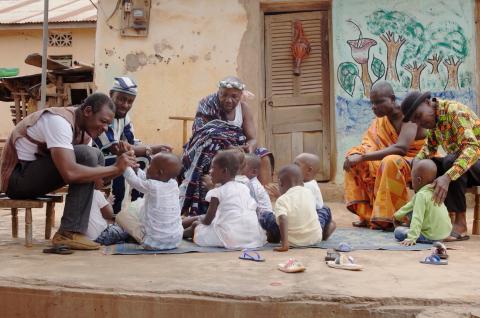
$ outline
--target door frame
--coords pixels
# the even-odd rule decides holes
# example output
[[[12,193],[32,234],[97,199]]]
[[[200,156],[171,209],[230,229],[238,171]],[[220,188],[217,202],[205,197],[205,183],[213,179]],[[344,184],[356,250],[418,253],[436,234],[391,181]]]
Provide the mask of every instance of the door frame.
[[[260,7],[262,20],[261,35],[261,45],[262,67],[261,77],[263,101],[259,110],[259,118],[262,124],[264,130],[265,142],[267,146],[271,148],[272,132],[268,130],[267,122],[268,96],[266,96],[266,75],[265,24],[265,16],[273,13],[292,13],[310,11],[327,11],[327,25],[328,31],[326,40],[328,45],[328,61],[329,73],[328,77],[329,111],[329,127],[328,131],[330,138],[330,171],[329,182],[334,181],[337,173],[336,169],[337,149],[336,144],[335,105],[333,55],[332,12],[332,0],[317,0],[307,1],[289,0],[283,1],[261,0]]]

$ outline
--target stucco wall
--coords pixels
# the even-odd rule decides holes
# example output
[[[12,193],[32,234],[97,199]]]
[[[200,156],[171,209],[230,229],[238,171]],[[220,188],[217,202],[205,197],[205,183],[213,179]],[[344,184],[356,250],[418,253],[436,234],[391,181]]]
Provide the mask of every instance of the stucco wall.
[[[24,61],[27,55],[31,53],[42,53],[42,29],[36,29],[34,30],[0,30],[0,41],[2,48],[0,51],[0,67],[19,67],[19,75],[27,75],[41,72],[41,68],[25,64]],[[89,29],[56,29],[55,31],[64,32],[72,32],[72,47],[48,47],[48,55],[72,55],[73,59],[88,64],[93,64],[94,60],[95,44],[95,28]],[[0,138],[7,136],[10,131],[13,127],[9,106],[13,103],[0,102]]]
[[[392,84],[400,101],[408,90],[432,91],[433,95],[443,98],[459,100],[477,110],[477,103],[475,87],[476,54],[474,12],[474,0],[450,0],[446,1],[430,0],[415,1],[355,0],[333,1],[333,53],[335,74],[334,91],[336,103],[336,128],[338,155],[337,166],[342,167],[344,155],[347,150],[360,142],[362,133],[367,129],[373,117],[368,97],[370,85],[366,73],[373,83],[379,79],[385,79]],[[342,173],[338,170],[336,181],[342,183]],[[387,58],[389,49],[391,58]]]
[[[235,0],[200,0],[178,1],[159,0],[152,3],[149,35],[145,38],[122,38],[118,31],[112,30],[105,24],[100,14],[97,31],[96,66],[95,81],[100,91],[108,91],[113,82],[113,77],[125,74],[135,78],[139,85],[139,93],[131,113],[134,122],[136,134],[142,141],[150,143],[170,143],[179,153],[182,145],[182,127],[181,122],[169,120],[168,116],[194,116],[198,101],[203,97],[216,91],[217,81],[228,75],[237,74],[239,52],[243,36],[247,28],[247,14],[243,5]],[[103,0],[99,3],[108,16],[114,8],[114,2]],[[121,16],[117,13],[109,22],[114,28],[118,28]],[[247,86],[251,86],[249,82],[249,78],[245,77]],[[253,61],[252,67],[256,68],[258,62]],[[254,100],[251,105],[257,105]]]

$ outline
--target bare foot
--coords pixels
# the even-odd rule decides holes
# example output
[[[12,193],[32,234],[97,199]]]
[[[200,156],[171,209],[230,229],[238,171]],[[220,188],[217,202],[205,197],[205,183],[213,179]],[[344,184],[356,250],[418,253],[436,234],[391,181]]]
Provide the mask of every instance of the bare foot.
[[[335,230],[336,229],[336,225],[335,221],[331,220],[330,223],[328,223],[323,231],[322,238],[323,241],[329,240],[328,239]]]

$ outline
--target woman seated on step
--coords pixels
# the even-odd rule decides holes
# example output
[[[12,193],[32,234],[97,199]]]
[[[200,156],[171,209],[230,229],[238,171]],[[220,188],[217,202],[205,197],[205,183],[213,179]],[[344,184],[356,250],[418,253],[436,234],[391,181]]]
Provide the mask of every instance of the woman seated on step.
[[[182,160],[184,167],[182,173],[183,182],[180,187],[180,200],[183,215],[204,215],[207,211],[208,203],[205,199],[207,190],[202,183],[202,177],[208,174],[212,160],[219,150],[240,146],[248,153],[256,153],[262,160],[261,170],[259,179],[262,184],[268,184],[271,180],[273,168],[273,155],[267,150],[263,148],[257,148],[256,131],[252,112],[244,100],[247,93],[241,80],[235,77],[227,77],[219,82],[218,91],[202,99],[199,103],[192,129],[192,136],[185,146]]]

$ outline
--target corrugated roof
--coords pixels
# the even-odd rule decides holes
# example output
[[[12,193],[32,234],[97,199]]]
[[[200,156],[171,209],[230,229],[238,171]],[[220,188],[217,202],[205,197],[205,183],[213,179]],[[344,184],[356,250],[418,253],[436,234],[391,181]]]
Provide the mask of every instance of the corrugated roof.
[[[97,0],[66,0],[49,0],[49,23],[79,22],[95,22],[97,18],[97,9],[92,3],[97,4]],[[39,23],[43,23],[43,16],[44,0],[0,0],[0,24],[16,24]]]

